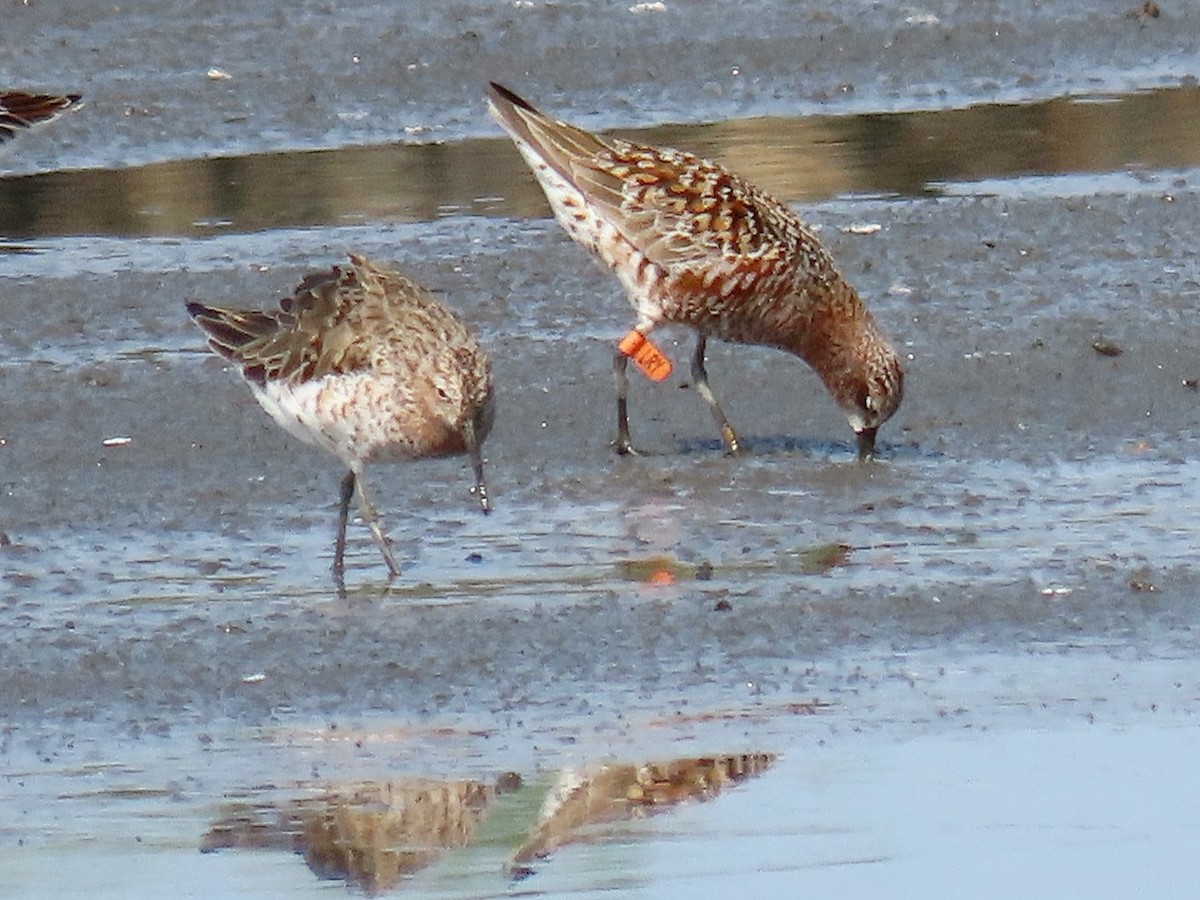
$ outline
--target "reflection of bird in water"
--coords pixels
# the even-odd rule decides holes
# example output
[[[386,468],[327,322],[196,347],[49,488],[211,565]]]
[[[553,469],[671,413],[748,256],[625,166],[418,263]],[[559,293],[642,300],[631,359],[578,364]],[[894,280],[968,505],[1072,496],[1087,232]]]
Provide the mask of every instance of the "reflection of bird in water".
[[[471,457],[480,504],[485,514],[490,508],[483,477],[481,447],[493,423],[493,395],[489,359],[464,323],[435,297],[398,272],[380,268],[362,256],[350,254],[351,265],[307,275],[292,295],[280,301],[280,311],[261,312],[223,309],[189,301],[187,311],[208,336],[211,349],[238,364],[256,399],[279,425],[298,438],[333,453],[350,468],[341,485],[339,521],[332,572],[340,592],[344,592],[344,552],[349,503],[356,486],[360,510],[393,576],[401,572],[362,482],[365,462],[408,460],[465,453]]]
[[[500,796],[522,790],[521,775],[509,771],[492,783],[465,780],[445,781],[406,776],[390,777],[385,781],[311,786],[301,797],[272,802],[265,791],[251,803],[233,804],[226,815],[214,822],[200,842],[200,852],[209,853],[227,849],[280,850],[299,855],[320,879],[343,879],[371,897],[398,887],[409,877],[433,864],[446,853],[469,846],[481,837],[481,827],[498,807]]]
[[[644,337],[664,322],[689,326],[699,333],[690,366],[696,389],[708,404],[730,453],[740,445],[709,385],[704,362],[707,338],[782,348],[801,357],[815,370],[847,416],[856,435],[860,458],[873,456],[877,428],[894,414],[902,399],[903,375],[896,353],[855,291],[834,268],[832,257],[813,232],[785,206],[717,164],[683,152],[603,138],[544,115],[508,89],[492,83],[489,100],[492,114],[508,133],[538,179],[558,220],[572,238],[598,255],[619,277],[637,314],[636,326],[613,355],[618,395],[618,452],[632,452],[627,419],[627,358],[631,356],[656,380],[669,374],[669,364]]]
[[[10,141],[20,132],[55,118],[64,111],[79,104],[81,96],[77,94],[66,95],[39,94],[20,91],[0,91],[0,145]]]

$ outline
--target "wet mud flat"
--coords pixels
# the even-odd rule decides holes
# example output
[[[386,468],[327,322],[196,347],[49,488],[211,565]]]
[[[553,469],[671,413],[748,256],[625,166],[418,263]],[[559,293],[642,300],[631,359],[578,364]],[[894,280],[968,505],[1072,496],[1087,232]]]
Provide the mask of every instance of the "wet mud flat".
[[[1000,896],[1192,895],[1197,815],[1196,441],[1200,412],[1195,231],[1200,194],[1191,130],[1200,27],[1190,6],[1130,17],[1130,4],[848,4],[810,9],[768,1],[752,4],[463,3],[443,5],[294,3],[285,14],[245,5],[131,2],[81,19],[53,3],[18,6],[0,35],[6,84],[83,91],[86,108],[22,141],[1,167],[0,316],[0,894],[22,896],[272,896],[353,890],[433,896],[762,893]],[[557,114],[593,128],[717,122],[656,139],[714,154],[801,207],[906,356],[908,399],[881,434],[881,461],[858,466],[845,422],[805,366],[775,351],[710,344],[709,375],[750,452],[728,459],[685,375],[689,338],[663,335],[678,374],[662,386],[634,382],[631,426],[644,457],[615,458],[610,345],[631,323],[617,284],[560,233],[520,168],[482,112],[486,80],[505,81]],[[495,360],[500,419],[485,449],[495,514],[479,516],[460,459],[368,470],[405,573],[389,586],[374,545],[352,527],[346,600],[330,583],[338,464],[278,432],[186,319],[184,299],[264,306],[352,249],[401,266],[474,322]],[[796,118],[1041,100],[1044,105],[926,119],[887,115],[796,123]],[[1063,97],[1154,90],[1104,120]],[[322,192],[297,198],[291,184],[320,175]],[[389,179],[422,182],[415,190],[371,189]],[[1027,153],[1024,131],[1049,137]]]
[[[946,819],[931,811],[927,842],[897,844],[893,820],[849,825],[866,842],[825,852],[815,837],[863,799],[852,776],[832,806],[804,806],[828,788],[824,768],[856,760],[884,784],[926,779],[944,747],[965,758],[959,785],[1044,752],[1093,760],[1095,778],[1135,786],[1149,732],[1170,761],[1190,747],[1197,705],[1193,455],[1198,409],[1193,308],[1200,277],[1186,242],[1200,194],[1187,172],[1145,177],[1138,192],[1061,197],[1046,185],[1023,196],[954,196],[922,201],[840,200],[803,209],[909,358],[908,400],[883,433],[878,464],[856,465],[846,424],[803,365],[776,352],[714,345],[708,370],[750,453],[727,459],[685,377],[633,386],[632,426],[645,457],[614,457],[609,347],[630,321],[618,288],[547,220],[456,218],[428,224],[303,230],[201,240],[53,239],[6,260],[4,334],[4,657],[5,852],[32,891],[92,845],[123,887],[118,854],[135,853],[159,884],[177,885],[177,862],[242,894],[316,890],[320,883],[292,852],[198,851],[204,834],[248,803],[262,815],[333,786],[418,778],[495,780],[511,770],[530,786],[504,837],[449,852],[401,882],[433,896],[503,892],[511,855],[535,822],[539,799],[562,768],[703,754],[773,753],[781,762],[720,797],[647,824],[610,824],[594,850],[560,848],[524,884],[547,893],[609,883],[660,891],[639,850],[683,829],[700,844],[741,834],[764,881],[785,856],[820,885],[831,872],[883,878],[929,856]],[[351,247],[403,266],[472,320],[495,358],[500,416],[485,451],[496,513],[478,516],[461,460],[373,468],[369,475],[406,572],[389,588],[373,544],[352,530],[348,600],[338,601],[329,580],[337,463],[280,435],[185,319],[183,298],[263,304]],[[806,810],[780,840],[742,829],[724,804],[766,804],[779,791]],[[1168,767],[1148,790],[1163,801],[1194,791],[1185,773]],[[1156,818],[1156,848],[1190,839],[1194,821]],[[1104,816],[1134,815],[1133,799],[1115,799]],[[690,349],[684,336],[662,344],[679,363]],[[1098,821],[1089,806],[1069,806],[1081,828]],[[1043,768],[1067,805],[1080,796]]]

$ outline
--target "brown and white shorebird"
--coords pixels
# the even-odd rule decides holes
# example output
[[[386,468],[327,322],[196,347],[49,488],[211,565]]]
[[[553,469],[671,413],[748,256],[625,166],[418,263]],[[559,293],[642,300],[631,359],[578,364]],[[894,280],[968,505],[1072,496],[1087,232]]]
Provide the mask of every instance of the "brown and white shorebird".
[[[79,104],[82,96],[77,94],[65,95],[44,94],[19,91],[0,91],[0,145],[10,141],[20,132],[49,121],[65,111]]]
[[[903,373],[896,353],[853,287],[843,278],[814,232],[784,205],[718,164],[685,152],[601,137],[545,115],[508,89],[492,83],[488,106],[538,178],[554,213],[568,234],[611,268],[624,287],[637,315],[635,327],[616,350],[613,365],[618,397],[618,453],[633,452],[627,421],[627,358],[649,357],[643,370],[656,380],[669,372],[669,364],[644,338],[664,322],[689,326],[699,334],[691,362],[692,382],[713,413],[728,452],[737,453],[740,443],[708,383],[704,357],[708,338],[775,347],[792,352],[812,366],[845,414],[856,434],[859,458],[873,457],[877,429],[895,413],[903,396]]]
[[[490,361],[467,326],[437,298],[400,273],[377,266],[363,256],[350,254],[350,264],[306,275],[292,295],[281,300],[278,311],[243,311],[187,302],[187,312],[208,337],[211,349],[237,364],[260,405],[287,432],[338,457],[350,470],[341,483],[339,519],[333,566],[334,581],[344,594],[344,557],[349,503],[356,489],[361,512],[393,577],[401,572],[362,481],[366,462],[410,460],[467,453],[474,467],[475,487],[484,514],[490,510],[480,449],[493,424],[494,408]]]

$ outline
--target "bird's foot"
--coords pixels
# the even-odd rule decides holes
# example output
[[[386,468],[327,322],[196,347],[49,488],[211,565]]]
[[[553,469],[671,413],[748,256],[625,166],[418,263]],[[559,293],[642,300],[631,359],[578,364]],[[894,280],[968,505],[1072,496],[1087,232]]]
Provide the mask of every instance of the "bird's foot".
[[[617,454],[621,456],[639,456],[643,455],[631,442],[628,436],[620,436],[611,443]]]
[[[726,425],[722,429],[722,437],[726,448],[725,452],[727,456],[736,456],[741,454],[742,450],[742,446],[736,434],[730,426]]]

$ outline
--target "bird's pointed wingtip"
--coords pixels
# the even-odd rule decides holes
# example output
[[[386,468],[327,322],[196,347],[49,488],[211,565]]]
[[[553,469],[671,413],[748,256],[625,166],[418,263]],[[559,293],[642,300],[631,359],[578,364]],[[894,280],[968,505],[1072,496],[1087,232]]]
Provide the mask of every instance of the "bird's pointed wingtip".
[[[511,90],[495,81],[489,81],[489,99],[494,103],[497,101],[526,110],[535,111],[534,107],[528,102]]]
[[[209,312],[209,307],[199,301],[189,300],[185,302],[185,307],[187,312],[191,318],[195,319]]]

